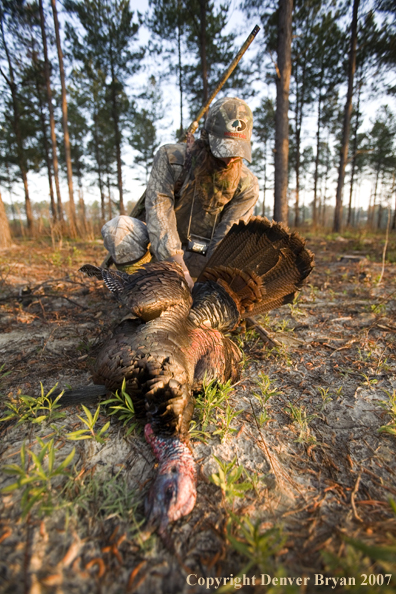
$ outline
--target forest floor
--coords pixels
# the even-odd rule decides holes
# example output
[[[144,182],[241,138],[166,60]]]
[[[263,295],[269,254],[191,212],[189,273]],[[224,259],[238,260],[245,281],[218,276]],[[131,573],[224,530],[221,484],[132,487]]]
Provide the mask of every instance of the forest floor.
[[[90,370],[99,346],[125,312],[99,283],[76,272],[83,263],[100,264],[105,254],[101,242],[65,242],[54,250],[45,239],[21,242],[0,254],[0,416],[14,415],[14,419],[0,423],[0,511],[0,592],[9,594],[86,593],[189,594],[212,591],[267,592],[396,592],[396,238],[391,234],[383,277],[380,283],[384,237],[353,234],[335,237],[308,233],[307,246],[315,253],[316,267],[296,302],[272,312],[260,321],[276,344],[265,344],[254,330],[235,337],[246,353],[241,379],[232,391],[207,389],[206,400],[200,398],[194,415],[193,450],[199,468],[198,499],[192,514],[171,526],[172,552],[154,534],[147,540],[142,539],[143,499],[155,471],[154,458],[138,426],[130,433],[103,405],[93,433],[111,421],[102,443],[93,439],[73,441],[68,434],[86,428],[81,419],[88,419],[80,406],[45,414],[22,395],[40,396],[40,381],[46,394],[56,383],[61,388],[85,386],[90,383]],[[93,415],[98,404],[87,405]]]

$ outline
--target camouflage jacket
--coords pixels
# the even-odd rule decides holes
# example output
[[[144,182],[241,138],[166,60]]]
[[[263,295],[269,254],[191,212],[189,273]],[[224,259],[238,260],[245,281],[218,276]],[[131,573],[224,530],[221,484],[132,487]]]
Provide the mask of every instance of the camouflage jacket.
[[[176,182],[181,174],[186,152],[186,144],[168,144],[160,148],[155,157],[151,174],[147,187],[145,206],[147,227],[151,243],[151,248],[157,260],[164,260],[183,255],[183,249],[187,243],[187,234],[191,212],[191,193],[188,188],[192,175],[191,171],[187,174],[180,191],[178,200],[175,200],[174,190]],[[209,257],[217,245],[223,238],[234,223],[242,218],[246,222],[251,216],[259,195],[259,187],[257,177],[243,164],[237,189],[230,201],[219,205],[216,212],[205,212],[199,198],[194,200],[191,222],[191,234],[203,237],[210,238],[214,227],[214,233],[209,245],[207,257]]]

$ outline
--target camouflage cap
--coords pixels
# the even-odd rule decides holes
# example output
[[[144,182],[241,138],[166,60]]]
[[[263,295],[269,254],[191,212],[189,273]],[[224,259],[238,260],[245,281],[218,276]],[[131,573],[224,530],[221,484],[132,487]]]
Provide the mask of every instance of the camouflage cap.
[[[146,254],[149,243],[149,238],[146,224],[143,222],[125,215],[119,215],[109,221],[103,226],[101,231],[105,247],[109,252],[113,260],[117,264],[121,264],[133,262],[140,259]]]
[[[252,132],[253,122],[253,117],[252,112],[248,106],[243,100],[232,97],[225,97],[215,102],[209,111],[204,127],[209,135],[209,142],[211,150],[214,156],[219,158],[224,157],[241,157],[251,162],[251,145],[250,141]]]

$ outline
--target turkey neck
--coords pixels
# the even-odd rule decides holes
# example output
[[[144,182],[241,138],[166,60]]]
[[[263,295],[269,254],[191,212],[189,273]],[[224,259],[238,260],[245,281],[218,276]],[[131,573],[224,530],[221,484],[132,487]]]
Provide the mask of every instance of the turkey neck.
[[[159,435],[155,435],[150,424],[146,423],[144,432],[146,440],[151,447],[154,455],[158,461],[162,468],[170,468],[175,461],[184,462],[186,471],[190,474],[192,479],[196,480],[196,469],[190,448],[178,436],[170,437],[164,437]]]
[[[168,541],[167,528],[169,523],[175,521],[191,512],[195,504],[197,495],[196,491],[197,475],[196,465],[190,450],[177,436],[167,438],[154,433],[150,424],[147,423],[144,430],[146,440],[150,445],[159,465],[157,475],[151,487],[145,502],[145,510],[148,521],[146,528],[149,532],[159,527],[159,533],[164,540]]]

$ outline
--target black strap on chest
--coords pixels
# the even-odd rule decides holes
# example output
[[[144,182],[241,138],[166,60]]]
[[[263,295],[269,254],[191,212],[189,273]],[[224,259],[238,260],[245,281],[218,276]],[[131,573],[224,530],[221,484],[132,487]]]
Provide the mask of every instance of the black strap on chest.
[[[179,176],[176,181],[174,188],[174,193],[175,201],[178,201],[180,198],[180,192],[189,172],[190,164],[189,160],[186,155],[182,168],[181,172]]]

